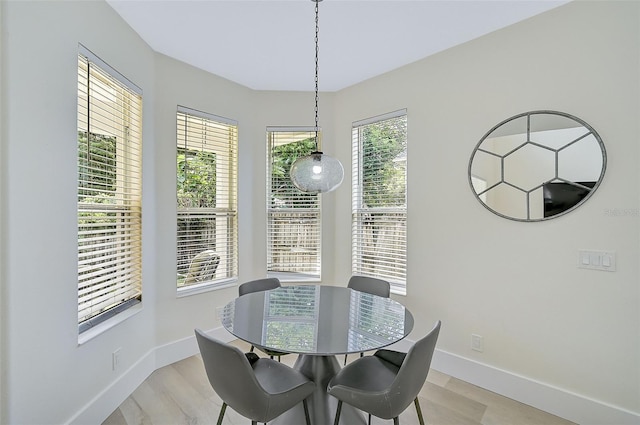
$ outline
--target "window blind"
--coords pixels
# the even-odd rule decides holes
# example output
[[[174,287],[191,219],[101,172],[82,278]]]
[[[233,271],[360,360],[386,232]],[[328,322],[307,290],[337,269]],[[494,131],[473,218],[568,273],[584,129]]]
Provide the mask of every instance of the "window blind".
[[[78,115],[77,120],[78,160],[78,313],[79,333],[83,332],[106,319],[141,300],[141,142],[142,98],[140,90],[81,45],[78,60]]]
[[[177,284],[180,291],[207,286],[216,286],[237,277],[238,266],[237,191],[237,159],[238,129],[236,121],[188,108],[179,106],[177,113]]]
[[[302,192],[293,185],[289,175],[291,166],[296,159],[315,151],[315,129],[311,127],[297,128],[279,128],[271,127],[267,129],[268,151],[267,186],[267,274],[283,281],[319,281],[321,265],[321,229],[320,196]]]
[[[358,291],[352,291],[350,297],[348,344],[349,351],[367,351],[369,347],[377,345],[380,339],[380,335],[373,330],[384,328],[386,336],[393,340],[403,339],[404,329],[391,325],[397,317],[402,317],[404,308],[399,303],[388,303],[380,304],[372,295]]]
[[[354,123],[352,129],[352,273],[389,280],[393,293],[406,294],[406,245],[407,193],[406,189],[407,173],[407,126],[406,109]]]

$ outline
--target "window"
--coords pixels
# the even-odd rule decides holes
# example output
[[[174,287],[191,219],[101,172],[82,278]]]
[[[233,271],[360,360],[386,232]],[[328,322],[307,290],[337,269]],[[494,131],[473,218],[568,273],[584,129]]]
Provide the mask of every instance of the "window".
[[[81,45],[78,60],[78,115],[77,120],[78,154],[78,321],[80,334],[131,306],[141,302],[141,130],[142,91]]]
[[[406,233],[407,203],[406,183],[407,177],[407,128],[406,109],[354,123],[352,133],[352,273],[384,279],[390,281],[392,293],[406,294]]]
[[[238,131],[237,122],[225,118],[179,106],[177,114],[177,286],[179,291],[184,292],[220,286],[237,278],[238,263],[237,192],[237,165]]]
[[[315,151],[315,130],[311,128],[277,128],[271,127],[267,129],[268,149],[267,188],[267,272],[269,277],[277,277],[282,281],[319,281],[321,264],[321,231],[320,196],[301,192],[291,182],[289,174],[291,166],[296,159]]]

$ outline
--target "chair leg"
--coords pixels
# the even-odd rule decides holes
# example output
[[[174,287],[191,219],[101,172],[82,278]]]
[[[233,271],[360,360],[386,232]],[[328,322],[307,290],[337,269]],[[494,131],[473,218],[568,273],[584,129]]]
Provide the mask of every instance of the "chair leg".
[[[345,354],[344,363],[343,365],[346,365],[347,361],[347,356],[349,355]]]
[[[222,425],[222,421],[224,416],[227,405],[227,404],[223,402],[223,404],[218,418],[217,425]]]
[[[424,421],[420,406],[418,399],[418,397],[416,397],[414,401],[418,417],[419,423],[420,425],[424,425]]]
[[[400,424],[399,421],[399,417],[395,417],[394,419],[393,417],[394,425],[398,425]]]
[[[251,344],[250,352],[254,352],[255,347],[252,345]]]
[[[311,425],[310,423],[310,419],[308,407],[307,399],[304,399],[303,401],[303,405],[305,416],[306,425]]]
[[[334,422],[334,425],[338,425],[339,423],[340,414],[341,412],[342,402],[343,401],[339,400],[338,401],[337,407],[336,414]]]
[[[371,416],[372,416],[369,412],[368,417],[368,425],[371,425]]]

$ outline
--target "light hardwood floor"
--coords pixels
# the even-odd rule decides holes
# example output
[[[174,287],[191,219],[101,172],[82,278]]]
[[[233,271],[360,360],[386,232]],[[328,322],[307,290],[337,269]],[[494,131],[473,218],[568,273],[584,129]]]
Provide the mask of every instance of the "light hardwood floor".
[[[200,355],[196,355],[157,370],[151,374],[101,425],[132,425],[136,424],[153,425],[194,425],[215,424],[221,407],[221,401],[212,389],[207,379]],[[426,423],[430,425],[571,425],[572,422],[504,397],[431,369],[426,382],[419,396],[420,402]],[[249,421],[228,408],[223,423],[227,425],[248,425]],[[400,417],[400,424],[405,425],[418,425],[418,420],[415,409],[412,404]],[[295,360],[295,355],[282,356],[282,362],[291,365]],[[372,425],[392,424],[392,422],[373,417]],[[239,341],[233,344],[248,352],[249,346]]]

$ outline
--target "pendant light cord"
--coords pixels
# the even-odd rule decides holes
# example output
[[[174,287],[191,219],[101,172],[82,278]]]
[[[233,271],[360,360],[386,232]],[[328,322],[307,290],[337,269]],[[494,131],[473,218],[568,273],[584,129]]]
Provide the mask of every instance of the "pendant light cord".
[[[311,0],[315,2],[315,150],[318,151],[318,98],[319,100],[318,91],[318,78],[319,68],[318,63],[319,49],[318,45],[319,23],[318,15],[319,9],[319,2],[322,0]]]

